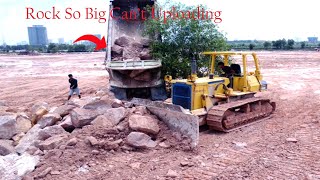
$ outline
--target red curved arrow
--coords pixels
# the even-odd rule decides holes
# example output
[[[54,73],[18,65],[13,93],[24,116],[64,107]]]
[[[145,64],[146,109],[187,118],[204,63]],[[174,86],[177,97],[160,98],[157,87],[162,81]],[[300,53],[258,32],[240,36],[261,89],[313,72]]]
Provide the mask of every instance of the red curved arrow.
[[[97,37],[93,35],[91,35],[87,34],[89,35],[84,35],[75,40],[73,43],[77,43],[76,42],[85,40],[90,41],[96,44],[96,46],[95,50],[99,50],[107,47],[105,39],[105,37],[102,37],[101,41],[98,37]]]

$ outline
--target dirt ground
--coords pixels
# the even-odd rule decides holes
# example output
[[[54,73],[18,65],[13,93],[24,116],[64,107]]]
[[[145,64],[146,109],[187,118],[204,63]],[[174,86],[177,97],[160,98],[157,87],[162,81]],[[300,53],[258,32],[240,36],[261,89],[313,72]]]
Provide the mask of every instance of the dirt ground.
[[[67,149],[60,153],[47,157],[31,175],[37,175],[49,167],[58,174],[49,174],[43,179],[173,179],[166,176],[169,170],[175,172],[176,179],[320,179],[320,133],[319,129],[320,109],[320,52],[313,52],[258,52],[264,77],[269,84],[269,90],[257,95],[270,98],[277,103],[277,109],[270,119],[256,123],[229,133],[220,133],[203,129],[200,134],[200,140],[199,147],[192,152],[174,148],[159,148],[135,152],[107,152],[96,155],[91,153],[92,149],[75,153],[74,149]],[[102,65],[104,57],[104,53],[95,53],[93,54],[40,56],[0,56],[0,99],[8,101],[13,111],[25,110],[37,101],[45,101],[54,105],[60,105],[65,101],[68,89],[67,73],[73,73],[78,78],[80,87],[84,96],[94,93],[97,89],[107,85],[107,75]],[[297,142],[288,142],[286,138],[295,138]]]

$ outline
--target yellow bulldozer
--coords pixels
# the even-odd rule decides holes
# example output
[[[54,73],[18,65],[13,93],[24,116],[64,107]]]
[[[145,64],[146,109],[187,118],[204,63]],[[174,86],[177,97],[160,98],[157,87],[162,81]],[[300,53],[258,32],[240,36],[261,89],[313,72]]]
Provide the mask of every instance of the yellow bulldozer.
[[[171,92],[171,99],[164,102],[135,98],[131,100],[134,104],[146,106],[150,111],[167,124],[170,128],[180,132],[185,135],[191,138],[193,147],[197,145],[199,136],[199,126],[204,125],[208,125],[210,129],[226,132],[228,132],[238,128],[263,119],[273,113],[276,107],[275,103],[266,98],[259,98],[254,96],[257,92],[267,90],[267,83],[263,79],[260,71],[259,62],[256,53],[236,52],[204,52],[201,54],[210,56],[211,60],[209,70],[210,72],[207,77],[197,77],[196,61],[194,59],[191,64],[191,75],[186,79],[174,79],[169,75],[165,76],[165,80],[167,85],[167,89]],[[217,75],[216,63],[217,56],[222,57],[224,66],[229,69],[228,73]],[[229,60],[231,56],[241,56],[242,60],[242,67],[238,64],[231,64],[229,67]],[[252,56],[255,72],[249,72],[248,70],[248,56]]]

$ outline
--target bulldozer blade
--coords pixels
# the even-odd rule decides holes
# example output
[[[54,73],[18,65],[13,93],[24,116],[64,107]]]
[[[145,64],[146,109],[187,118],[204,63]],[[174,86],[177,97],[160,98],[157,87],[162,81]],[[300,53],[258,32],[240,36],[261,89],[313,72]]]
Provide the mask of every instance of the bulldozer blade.
[[[143,99],[137,98],[133,98],[131,101],[134,105],[145,106],[151,113],[155,115],[168,126],[171,130],[176,131],[189,138],[190,138],[191,142],[191,147],[194,148],[198,145],[199,137],[199,117],[191,114],[191,113],[187,111],[180,106],[171,104],[167,104],[162,102]]]

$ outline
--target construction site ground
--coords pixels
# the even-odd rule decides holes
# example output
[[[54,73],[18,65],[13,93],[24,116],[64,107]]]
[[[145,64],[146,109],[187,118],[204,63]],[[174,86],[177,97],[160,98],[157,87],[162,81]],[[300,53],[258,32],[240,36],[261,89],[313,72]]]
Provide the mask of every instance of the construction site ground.
[[[265,120],[229,133],[221,133],[201,128],[199,146],[193,151],[185,151],[182,147],[164,148],[158,148],[140,151],[112,152],[96,155],[92,154],[92,149],[67,149],[55,154],[41,162],[38,169],[28,175],[35,176],[41,173],[46,169],[51,168],[55,173],[48,174],[44,179],[186,179],[320,179],[320,58],[320,53],[308,51],[277,51],[271,52],[258,52],[264,77],[268,84],[268,91],[257,95],[270,98],[277,103],[276,111],[271,117]],[[53,106],[60,106],[66,101],[68,90],[68,74],[72,73],[78,79],[81,92],[83,97],[94,94],[99,88],[106,88],[108,84],[108,77],[103,65],[105,53],[92,53],[88,54],[81,54],[26,56],[10,56],[4,55],[0,56],[0,100],[6,100],[12,112],[26,111],[36,102],[46,102]]]

